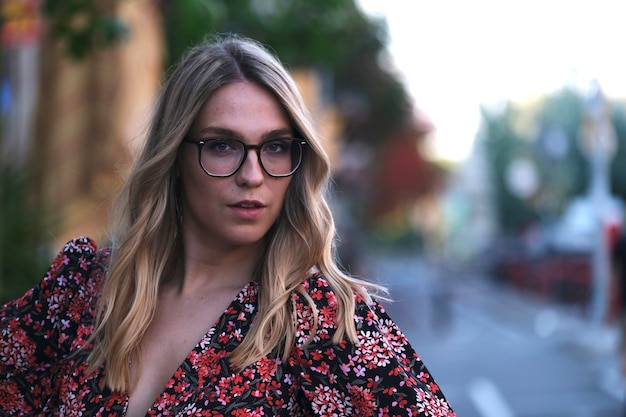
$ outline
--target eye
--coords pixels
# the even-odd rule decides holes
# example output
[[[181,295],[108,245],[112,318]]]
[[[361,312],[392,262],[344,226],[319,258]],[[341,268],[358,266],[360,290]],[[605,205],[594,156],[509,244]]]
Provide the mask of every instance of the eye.
[[[217,139],[211,139],[206,141],[204,146],[204,150],[209,153],[213,155],[228,155],[239,152],[241,147],[237,141],[231,139],[223,138]]]
[[[288,138],[282,139],[276,139],[267,141],[263,145],[263,150],[265,153],[278,154],[288,154],[290,150],[291,146],[292,139]]]

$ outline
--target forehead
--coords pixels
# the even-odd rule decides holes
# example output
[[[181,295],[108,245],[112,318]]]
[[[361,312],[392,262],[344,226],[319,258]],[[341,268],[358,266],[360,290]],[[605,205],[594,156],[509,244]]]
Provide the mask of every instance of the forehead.
[[[259,137],[270,131],[289,128],[291,124],[287,112],[284,107],[274,95],[264,87],[252,82],[243,81],[228,84],[219,88],[206,100],[195,119],[192,128],[196,132],[200,133],[218,128],[231,130],[243,136],[252,139]]]

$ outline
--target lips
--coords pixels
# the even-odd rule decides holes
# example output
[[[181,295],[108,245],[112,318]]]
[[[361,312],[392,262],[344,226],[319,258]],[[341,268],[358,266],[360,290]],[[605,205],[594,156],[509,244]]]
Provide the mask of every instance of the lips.
[[[254,200],[245,200],[236,203],[229,206],[236,217],[246,220],[252,220],[256,218],[260,215],[263,210],[264,206],[261,202]]]
[[[243,203],[236,205],[236,207],[247,208],[253,208],[260,207],[260,205],[253,203]]]
[[[244,200],[233,204],[229,206],[231,207],[246,208],[261,208],[265,206],[260,202],[255,200]]]

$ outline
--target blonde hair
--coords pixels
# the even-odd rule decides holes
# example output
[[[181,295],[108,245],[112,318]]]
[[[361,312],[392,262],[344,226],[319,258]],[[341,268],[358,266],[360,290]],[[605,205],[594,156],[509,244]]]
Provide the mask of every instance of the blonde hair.
[[[99,306],[95,331],[92,337],[94,348],[89,358],[91,370],[103,365],[106,369],[106,384],[113,390],[130,390],[130,357],[136,352],[157,308],[157,298],[162,281],[181,273],[182,248],[178,216],[177,154],[180,145],[205,101],[219,88],[229,83],[246,80],[258,83],[274,94],[286,110],[296,131],[308,143],[301,167],[295,173],[287,191],[283,211],[267,236],[267,249],[259,267],[259,308],[255,324],[230,357],[231,363],[240,369],[274,351],[286,358],[296,336],[290,299],[294,292],[299,292],[314,307],[313,301],[303,289],[302,282],[314,267],[326,277],[337,297],[338,319],[335,343],[346,337],[356,340],[356,332],[353,319],[356,292],[370,302],[367,287],[378,291],[382,288],[344,274],[338,266],[335,257],[335,224],[325,197],[330,177],[330,163],[311,124],[311,119],[295,83],[280,62],[259,43],[233,35],[212,40],[192,48],[173,72],[162,89],[143,149],[120,195],[113,218],[118,222],[112,228],[112,258]],[[314,310],[313,326],[318,321]]]

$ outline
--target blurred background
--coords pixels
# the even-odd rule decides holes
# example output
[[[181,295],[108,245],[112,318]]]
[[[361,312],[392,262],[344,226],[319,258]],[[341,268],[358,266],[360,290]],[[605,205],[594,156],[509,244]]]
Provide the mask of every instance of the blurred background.
[[[109,208],[141,142],[159,85],[165,74],[187,48],[213,33],[235,32],[255,38],[275,51],[296,79],[317,122],[334,167],[333,205],[339,229],[339,257],[348,272],[388,285],[394,301],[386,306],[422,357],[460,417],[499,417],[622,416],[626,387],[621,370],[619,318],[622,312],[621,282],[612,255],[624,225],[626,190],[626,65],[620,54],[625,33],[617,1],[463,1],[301,0],[2,0],[1,100],[0,301],[15,298],[39,281],[55,254],[68,239],[85,234],[105,243]]]

